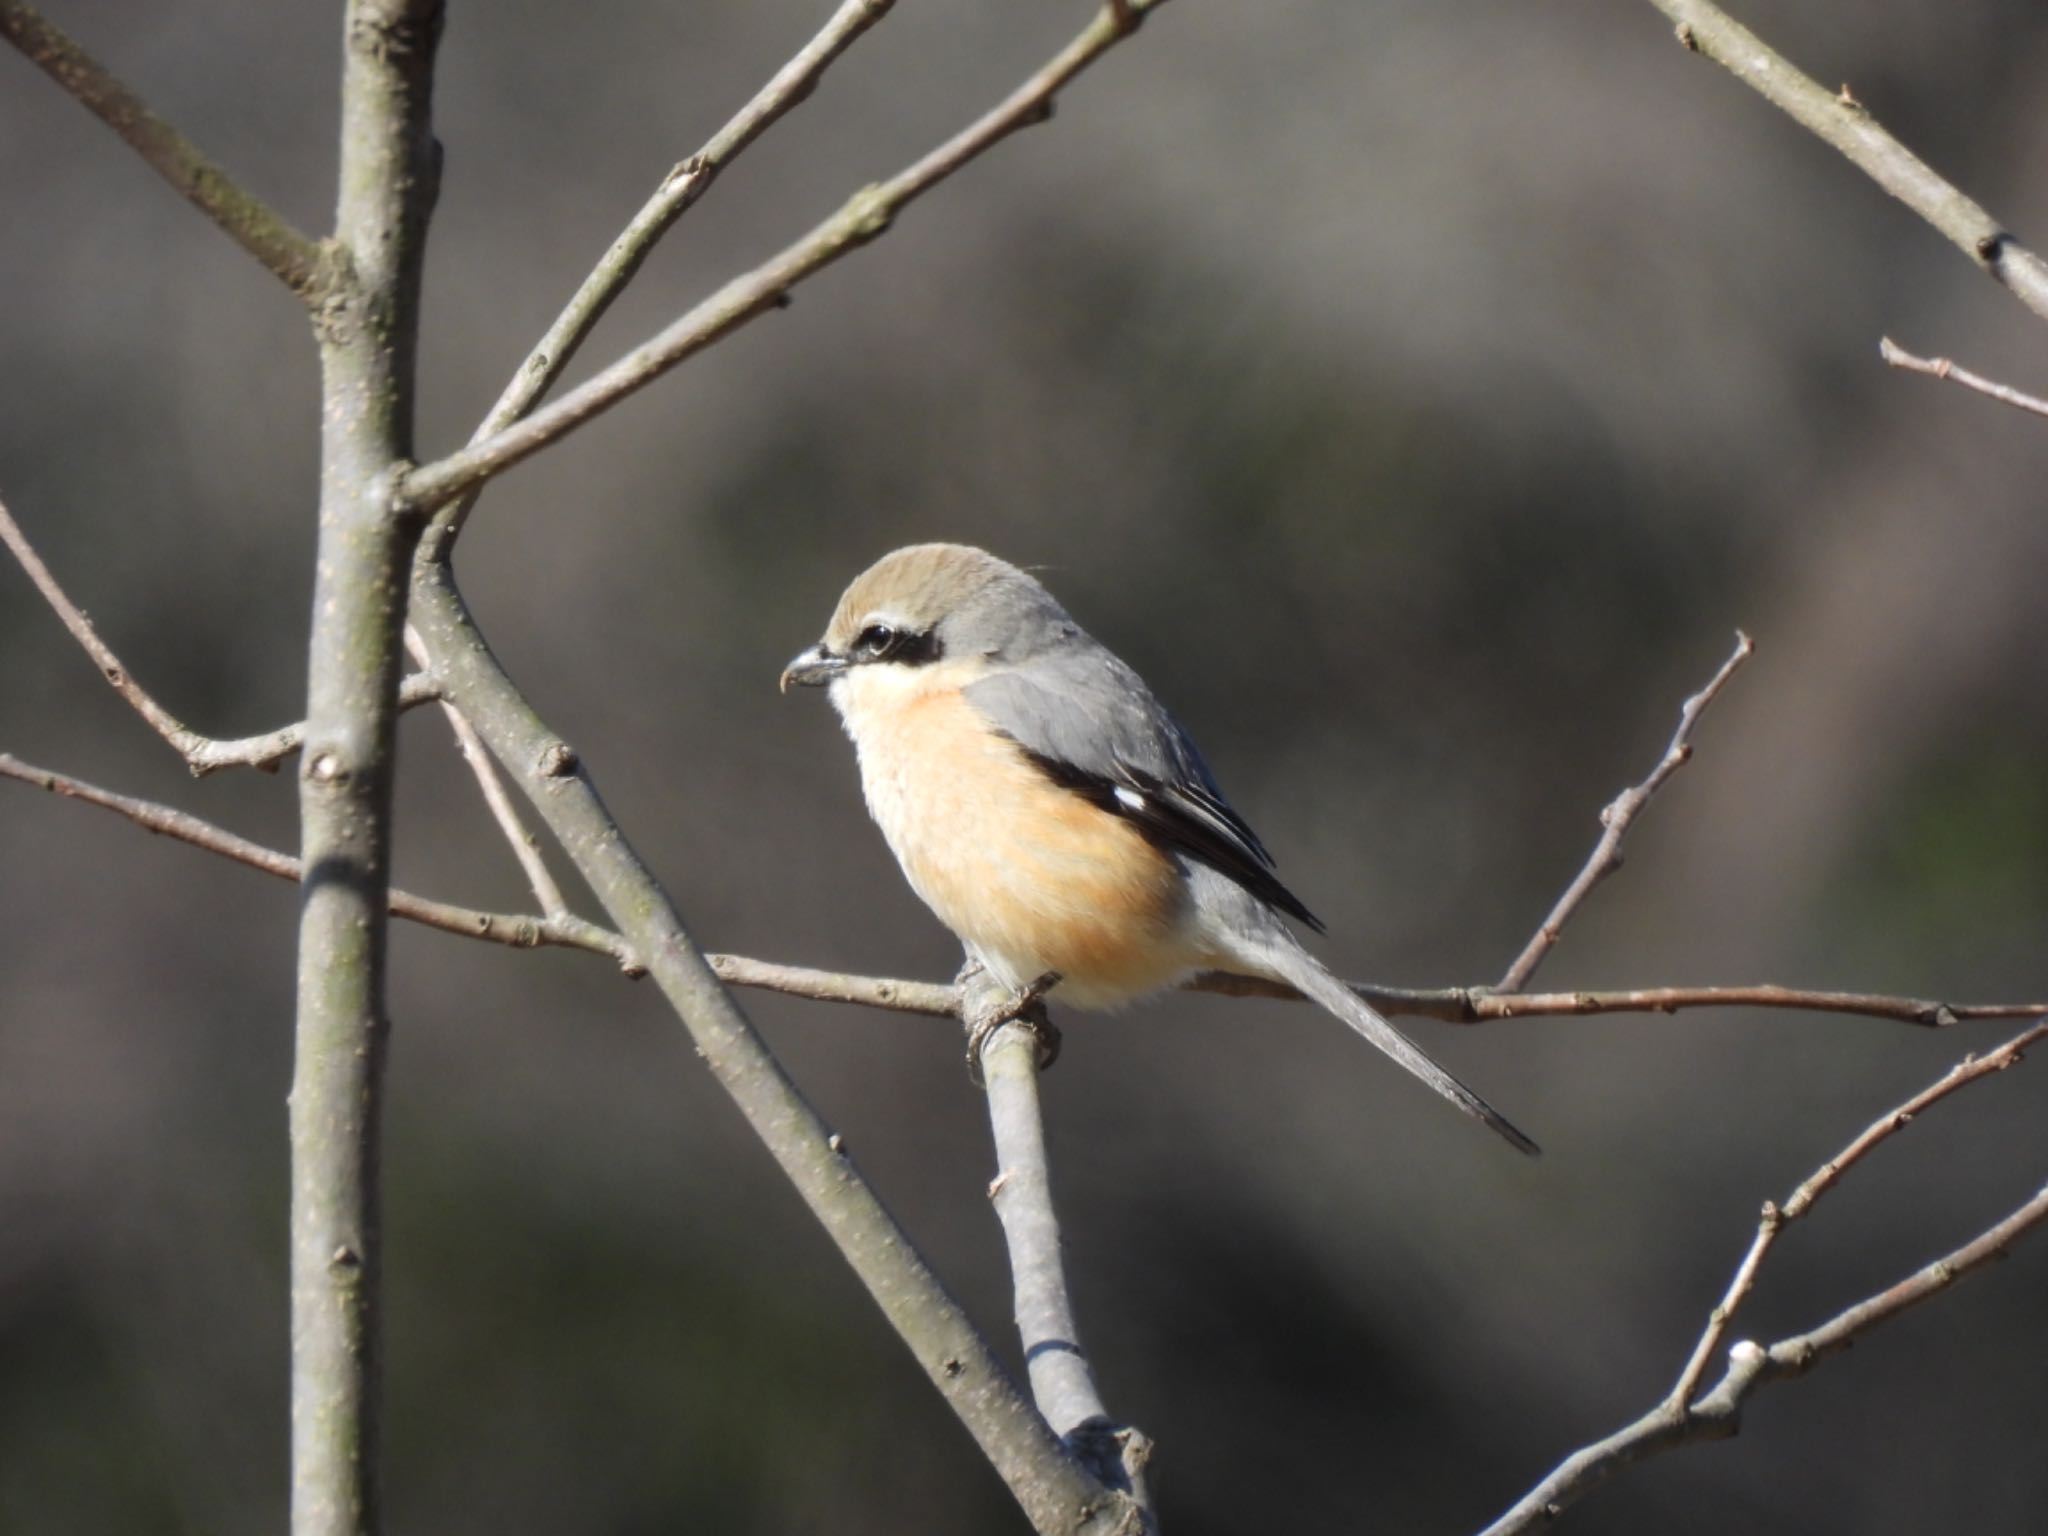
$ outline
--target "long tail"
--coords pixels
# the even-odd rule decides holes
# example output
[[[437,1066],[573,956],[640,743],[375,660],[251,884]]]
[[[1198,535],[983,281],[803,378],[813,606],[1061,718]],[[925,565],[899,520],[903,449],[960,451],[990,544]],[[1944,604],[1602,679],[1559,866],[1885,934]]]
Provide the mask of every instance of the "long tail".
[[[1540,1155],[1540,1148],[1490,1105],[1434,1061],[1290,937],[1259,946],[1257,961],[1270,978],[1286,982],[1344,1022],[1355,1032],[1466,1113],[1481,1121],[1520,1151],[1531,1156]]]

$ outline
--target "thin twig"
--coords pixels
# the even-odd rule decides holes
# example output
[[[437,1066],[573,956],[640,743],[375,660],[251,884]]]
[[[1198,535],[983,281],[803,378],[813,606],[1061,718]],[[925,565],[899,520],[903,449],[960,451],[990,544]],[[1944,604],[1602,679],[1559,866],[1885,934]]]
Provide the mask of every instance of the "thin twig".
[[[510,380],[469,441],[474,446],[523,418],[554,384],[615,299],[675,221],[709,190],[722,171],[769,127],[812,94],[828,67],[860,36],[891,10],[896,0],[845,0],[823,26],[700,151],[674,166],[598,262]],[[475,503],[480,487],[473,487],[437,517],[422,549],[427,558],[443,558]]]
[[[1832,91],[1806,75],[1709,0],[1649,0],[1675,23],[1681,45],[1719,64],[1848,159],[1967,254],[1984,271],[2036,314],[2048,319],[2048,263],[2024,246],[1983,208],[1945,180],[1885,130],[1847,88]]]
[[[2003,1256],[2019,1238],[2048,1219],[2048,1187],[1964,1245],[1891,1286],[1843,1310],[1815,1328],[1765,1346],[1746,1340],[1733,1345],[1723,1378],[1696,1400],[1688,1401],[1695,1363],[1689,1362],[1677,1391],[1641,1418],[1607,1438],[1574,1452],[1482,1534],[1486,1536],[1513,1536],[1546,1527],[1569,1505],[1606,1483],[1627,1466],[1682,1445],[1736,1434],[1747,1398],[1768,1382],[1799,1374],[1991,1260]],[[2039,1024],[1980,1059],[1966,1059],[1933,1085],[1869,1127],[1799,1187],[1784,1209],[1803,1213],[1838,1176],[1928,1105],[2017,1062],[2026,1048],[2048,1034],[2048,1024]],[[1718,1342],[1726,1330],[1718,1328],[1747,1295],[1769,1243],[1762,1230],[1702,1340]],[[1773,1225],[1767,1206],[1764,1227]]]
[[[513,804],[497,764],[461,711],[443,698],[442,709],[461,754],[472,773],[487,808],[517,859],[545,916],[555,918],[569,915],[568,904],[548,867],[539,843]],[[426,676],[426,652],[416,632],[409,626],[406,632],[407,649],[423,669],[419,676]]]
[[[196,777],[238,765],[272,771],[279,762],[301,750],[304,738],[303,721],[245,738],[222,739],[207,736],[183,724],[143,688],[100,636],[89,618],[65,593],[4,505],[0,501],[0,543],[4,543],[109,684],[189,766]],[[415,673],[401,682],[399,705],[402,710],[439,697],[439,689],[425,674]]]
[[[872,1008],[949,1019],[961,1017],[961,990],[954,984],[861,976],[715,953],[706,958],[725,984],[776,992],[813,1000],[854,1004]]]
[[[2026,412],[2048,417],[2048,400],[2030,395],[1967,370],[1947,358],[1925,358],[1906,352],[1887,337],[1880,340],[1880,355],[1887,364],[1898,369],[1925,374],[1961,385]]]
[[[1692,756],[1691,737],[1700,717],[1755,649],[1749,637],[1738,630],[1735,649],[1704,688],[1684,701],[1676,730],[1662,758],[1646,780],[1622,793],[1599,814],[1604,831],[1584,866],[1498,984],[1499,993],[1519,993],[1560,938],[1564,927],[1595,886],[1623,864],[1622,846],[1632,822],[1662,786]]]
[[[8,753],[0,753],[0,776],[117,813],[146,830],[204,850],[294,884],[302,878],[304,864],[297,857],[254,842],[174,807],[106,790],[73,777],[31,765]],[[609,930],[566,913],[551,917],[489,912],[436,901],[394,887],[388,908],[393,915],[456,935],[517,948],[562,947],[611,957],[630,976],[644,973],[623,939]]]
[[[267,204],[239,184],[64,33],[23,0],[0,0],[0,35],[128,144],[152,169],[248,253],[311,306],[323,297],[330,273],[322,245],[298,230]]]
[[[833,216],[757,268],[727,283],[660,333],[549,406],[445,458],[416,468],[401,481],[396,494],[410,509],[434,509],[531,455],[764,312],[780,306],[795,285],[842,257],[882,236],[902,209],[1011,134],[1047,119],[1059,89],[1136,29],[1143,16],[1166,0],[1128,0],[1105,6],[1079,36],[996,107],[891,179],[859,191]]]
[[[1756,1235],[1720,1303],[1713,1310],[1692,1355],[1667,1400],[1667,1407],[1678,1412],[1691,1402],[1709,1364],[1716,1355],[1752,1291],[1761,1266],[1783,1229],[1806,1215],[1818,1199],[1879,1144],[1901,1130],[1925,1110],[1983,1076],[2000,1072],[2020,1061],[2027,1049],[2048,1035],[2048,1022],[2031,1028],[1982,1057],[1967,1057],[1952,1068],[1947,1075],[1872,1123],[1865,1131],[1805,1180],[1783,1203],[1765,1202]]]
[[[1649,988],[1541,993],[1500,994],[1484,988],[1399,989],[1352,982],[1353,990],[1384,1013],[1470,1026],[1510,1019],[1640,1013],[1665,1014],[1702,1009],[1739,1008],[1779,1009],[1872,1017],[1930,1029],[1946,1028],[1965,1021],[2025,1019],[2048,1011],[2048,1007],[2034,1002],[1977,1004],[1858,992],[1801,989],[1769,984]],[[1259,995],[1294,1001],[1300,994],[1261,980],[1211,973],[1191,980],[1189,989],[1226,995]]]

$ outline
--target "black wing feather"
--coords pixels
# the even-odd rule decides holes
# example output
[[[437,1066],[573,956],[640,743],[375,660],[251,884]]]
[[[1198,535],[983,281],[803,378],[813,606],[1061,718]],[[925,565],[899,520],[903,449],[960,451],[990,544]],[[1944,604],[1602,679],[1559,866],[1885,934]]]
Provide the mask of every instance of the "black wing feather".
[[[1033,657],[1030,672],[1003,670],[968,686],[964,696],[1054,781],[1135,824],[1158,846],[1208,864],[1275,909],[1321,932],[1325,926],[1277,878],[1271,856],[1243,818],[1229,805],[1190,738],[1129,667],[1078,630],[1057,653]]]
[[[1322,933],[1326,927],[1277,877],[1265,849],[1232,809],[1203,797],[1205,804],[1134,771],[1123,785],[1026,748],[1026,756],[1053,781],[1134,824],[1156,845],[1209,864],[1270,906]],[[1138,801],[1136,805],[1118,792],[1121,788]]]

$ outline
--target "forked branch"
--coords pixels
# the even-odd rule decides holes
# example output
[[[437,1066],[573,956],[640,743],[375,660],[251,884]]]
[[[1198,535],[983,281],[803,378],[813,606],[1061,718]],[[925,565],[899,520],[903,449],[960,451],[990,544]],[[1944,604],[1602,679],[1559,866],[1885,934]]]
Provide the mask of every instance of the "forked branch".
[[[4,503],[0,503],[0,538],[101,673],[102,677],[189,766],[196,777],[228,767],[251,767],[269,771],[302,749],[305,733],[302,721],[260,735],[227,739],[210,737],[185,725],[146,690],[99,635],[89,616],[70,599],[14,520]],[[399,707],[404,710],[439,697],[439,688],[423,673],[411,674],[400,683]]]
[[[1635,1423],[1572,1454],[1482,1535],[1518,1536],[1547,1526],[1566,1508],[1635,1463],[1686,1444],[1735,1434],[1747,1399],[1769,1382],[1799,1374],[2003,1254],[2018,1240],[2048,1219],[2048,1187],[1945,1256],[1841,1311],[1813,1329],[1765,1345],[1746,1340],[1731,1347],[1725,1373],[1709,1392],[1693,1397],[1707,1354],[1719,1345],[1784,1223],[1801,1215],[1874,1146],[1903,1129],[1920,1110],[2018,1062],[2025,1051],[2048,1034],[2048,1024],[2037,1024],[1981,1059],[1966,1059],[1943,1078],[1874,1123],[1807,1179],[1781,1207],[1766,1206],[1760,1231],[1671,1395]]]
[[[420,466],[402,480],[396,494],[412,510],[427,511],[463,494],[564,435],[756,317],[783,304],[792,288],[832,263],[879,238],[905,207],[1016,131],[1047,120],[1059,90],[1137,28],[1141,18],[1166,0],[1124,0],[1106,5],[1079,36],[998,105],[895,176],[857,192],[835,215],[752,271],[735,278],[657,335],[549,406],[441,460]]]
[[[894,0],[844,0],[826,24],[704,147],[672,168],[657,189],[616,238],[515,373],[470,439],[473,448],[523,418],[548,392],[606,312],[672,225],[709,190],[723,170],[765,131],[814,92],[828,67],[893,8]],[[444,559],[475,501],[481,485],[473,486],[438,516],[423,545],[422,558]]]

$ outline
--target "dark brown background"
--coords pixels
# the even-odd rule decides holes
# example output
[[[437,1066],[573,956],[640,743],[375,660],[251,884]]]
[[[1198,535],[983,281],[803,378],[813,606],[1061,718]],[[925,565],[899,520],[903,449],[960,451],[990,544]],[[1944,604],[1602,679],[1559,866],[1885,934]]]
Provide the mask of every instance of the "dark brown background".
[[[1968,997],[2042,995],[2048,851],[2042,620],[2044,424],[1877,364],[1879,334],[2043,387],[2042,329],[1928,230],[1721,72],[1685,55],[1648,5],[1178,1],[1027,134],[768,319],[490,491],[461,556],[483,622],[713,947],[889,974],[947,975],[955,957],[864,821],[850,755],[818,698],[777,699],[773,679],[859,565],[901,541],[959,537],[1031,564],[1184,715],[1353,974],[1420,985],[1495,977],[1587,849],[1598,807],[1662,749],[1677,706],[1747,626],[1761,650],[1544,976],[1560,986],[1764,979]],[[1995,1026],[1938,1038],[1879,1023],[1792,1016],[1625,1018],[1417,1034],[1546,1144],[1526,1166],[1306,1009],[1182,998],[1072,1027],[1049,1100],[1081,1313],[1114,1404],[1158,1437],[1165,1522],[1175,1536],[1255,1529],[1276,1497],[1299,1529],[1465,1530],[1666,1389],[1749,1234],[1757,1207]],[[702,1071],[655,995],[574,954],[522,955],[401,930],[389,1119],[389,1508],[393,1532],[1014,1530],[1006,1497]],[[0,1529],[39,1532],[276,1530],[285,1491],[284,1147],[294,904],[279,885],[12,786],[0,804]],[[297,713],[315,495],[314,362],[295,306],[43,79],[0,57],[0,492],[139,675],[195,724],[235,734]],[[454,6],[438,107],[448,171],[430,257],[423,444],[453,446],[630,209],[824,17],[820,4],[524,4]],[[1758,1399],[1743,1438],[1648,1467],[1572,1515],[1575,1532],[2028,1532],[2046,1500],[2045,1243],[1811,1377]],[[598,363],[975,112],[1081,24],[1079,4],[904,5],[672,235],[590,352]],[[1744,16],[2024,231],[2048,229],[2048,20],[2023,0],[1752,0]],[[754,997],[746,1005],[936,1262],[1008,1348],[985,1127],[943,1025]],[[53,14],[307,229],[332,201],[333,7],[51,0]],[[1952,1245],[2039,1186],[2048,1081],[2034,1065],[1918,1124],[1784,1244],[1749,1325],[1790,1332]],[[290,843],[290,778],[185,778],[10,569],[0,570],[0,747]],[[401,878],[450,899],[517,904],[522,890],[430,713],[404,729]]]

